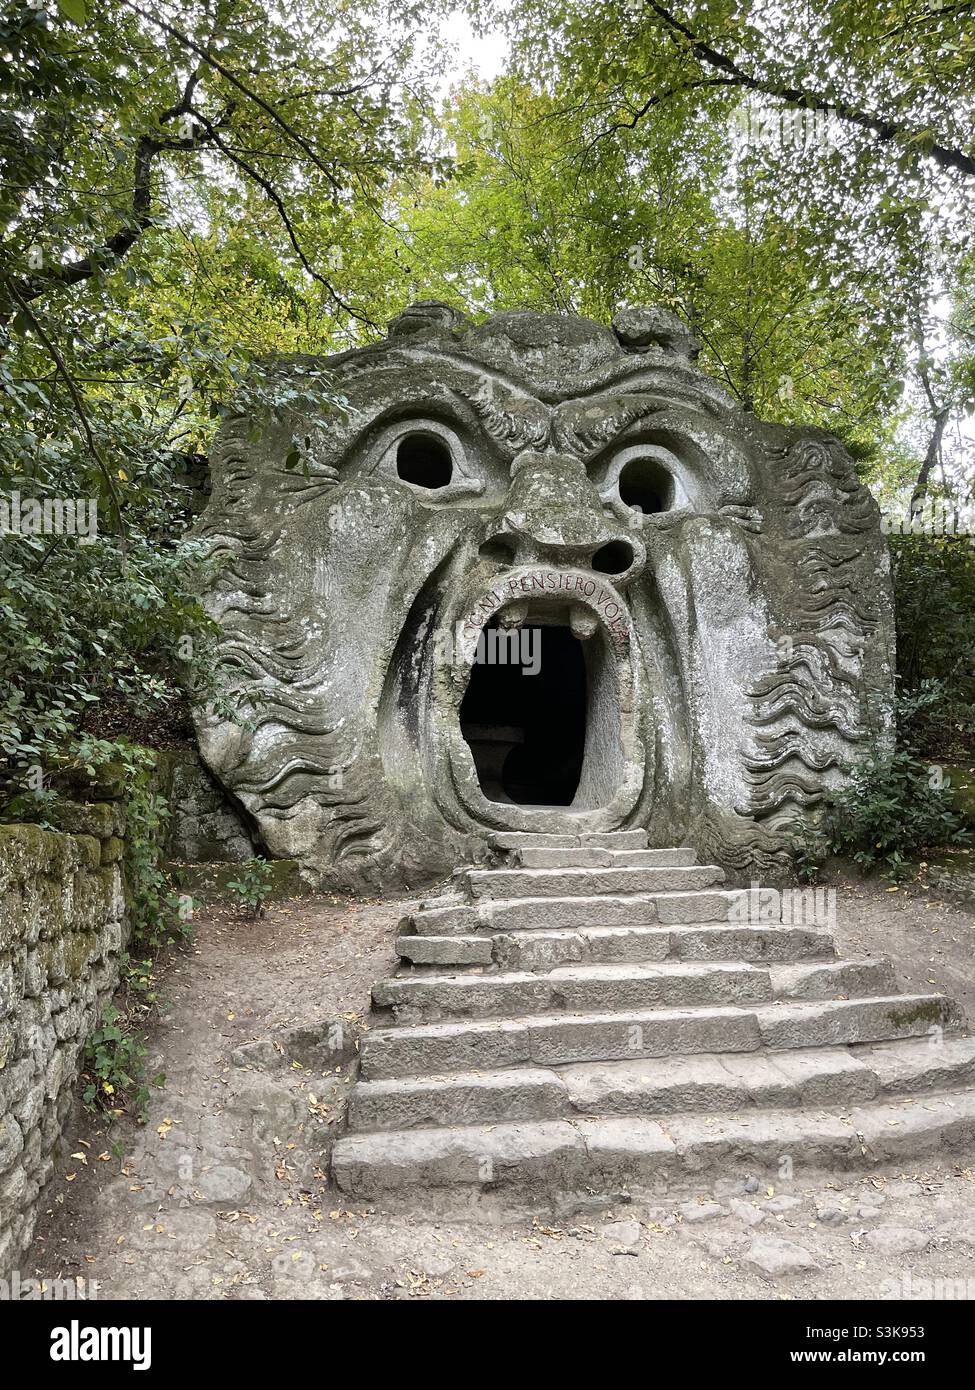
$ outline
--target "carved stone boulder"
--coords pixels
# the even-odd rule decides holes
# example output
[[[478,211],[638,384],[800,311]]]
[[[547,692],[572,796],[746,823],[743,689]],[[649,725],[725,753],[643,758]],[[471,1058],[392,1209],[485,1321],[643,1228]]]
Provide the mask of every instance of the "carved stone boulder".
[[[257,433],[245,417],[224,425],[212,457],[212,494],[199,531],[227,561],[204,598],[221,627],[228,682],[254,702],[239,724],[210,709],[198,711],[199,744],[206,763],[253,819],[270,854],[299,860],[315,882],[359,890],[426,883],[486,853],[489,834],[506,829],[572,834],[645,826],[652,845],[689,844],[739,875],[769,869],[782,854],[787,834],[867,752],[891,747],[894,629],[889,564],[877,507],[839,442],[821,433],[761,423],[693,365],[696,341],[663,309],[624,309],[609,327],[572,316],[505,312],[475,326],[449,306],[427,300],[403,312],[384,341],[321,361],[277,364],[278,381],[323,367],[344,404],[312,425],[300,410]]]

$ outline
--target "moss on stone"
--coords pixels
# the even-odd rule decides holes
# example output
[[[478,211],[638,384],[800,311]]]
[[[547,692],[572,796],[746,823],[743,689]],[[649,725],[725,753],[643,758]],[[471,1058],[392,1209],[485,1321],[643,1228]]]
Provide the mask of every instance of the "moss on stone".
[[[91,835],[78,835],[74,837],[78,846],[80,864],[82,868],[90,870],[97,870],[101,861],[100,841]]]
[[[102,801],[91,803],[61,802],[57,808],[56,813],[59,828],[68,833],[92,836],[100,840],[106,839],[113,835],[115,827],[115,808],[111,803]]]
[[[886,1012],[886,1017],[895,1028],[906,1028],[918,1022],[926,1022],[937,1025],[943,1023],[946,1011],[946,1001],[939,997],[933,997],[902,1009],[892,1008]]]
[[[98,934],[93,932],[70,932],[64,941],[63,962],[64,975],[69,979],[76,980],[83,976],[90,959],[97,949],[98,943]]]
[[[101,865],[113,864],[121,861],[125,848],[123,840],[115,835],[101,842]]]
[[[15,869],[18,863],[23,864],[28,857],[38,864],[46,864],[49,857],[51,833],[34,824],[0,824],[0,853],[4,862],[14,865]]]
[[[206,903],[232,899],[232,894],[227,885],[241,874],[242,867],[240,863],[170,863],[164,866],[176,890],[186,892]],[[297,860],[271,860],[271,901],[308,894],[311,890],[301,879]]]

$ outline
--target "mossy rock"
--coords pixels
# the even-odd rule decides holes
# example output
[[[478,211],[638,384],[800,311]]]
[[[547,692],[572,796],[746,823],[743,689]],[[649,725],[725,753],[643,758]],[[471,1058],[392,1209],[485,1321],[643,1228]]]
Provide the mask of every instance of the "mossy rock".
[[[100,861],[102,865],[108,865],[120,862],[123,857],[125,846],[124,841],[115,835],[101,842],[101,857]]]
[[[65,976],[72,981],[82,978],[90,961],[98,953],[99,937],[97,932],[75,932],[65,934],[63,955],[63,968]]]
[[[95,838],[50,831],[31,824],[0,825],[0,949],[4,949],[21,936],[27,934],[28,925],[33,924],[45,938],[55,936],[66,928],[69,918],[76,914],[83,917],[93,884],[98,885],[96,870],[99,862],[99,843]]]
[[[53,783],[69,797],[76,797],[80,801],[112,801],[125,799],[132,774],[121,763],[115,764],[109,763],[98,770],[94,778],[83,768],[73,768],[56,771]]]
[[[206,903],[233,902],[236,897],[227,885],[242,873],[242,865],[238,863],[171,863],[163,865],[176,891],[185,892]],[[271,876],[269,901],[276,901],[309,894],[312,890],[300,877],[299,864],[293,860],[270,860]]]
[[[99,840],[107,840],[115,834],[116,826],[116,817],[115,808],[110,802],[101,801],[89,803],[62,802],[57,806],[55,813],[59,830],[66,833],[91,836]]]

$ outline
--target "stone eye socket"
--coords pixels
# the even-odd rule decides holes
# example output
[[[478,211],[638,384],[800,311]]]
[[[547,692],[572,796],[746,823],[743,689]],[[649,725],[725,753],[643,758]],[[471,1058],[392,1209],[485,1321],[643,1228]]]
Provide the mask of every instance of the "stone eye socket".
[[[661,463],[651,458],[635,458],[626,463],[620,473],[618,481],[618,494],[623,503],[646,514],[654,514],[669,510],[674,504],[675,487],[673,477]]]
[[[448,445],[436,435],[426,432],[416,432],[407,435],[399,441],[396,452],[396,469],[398,477],[405,482],[429,490],[444,488],[451,482],[453,474],[453,460]]]

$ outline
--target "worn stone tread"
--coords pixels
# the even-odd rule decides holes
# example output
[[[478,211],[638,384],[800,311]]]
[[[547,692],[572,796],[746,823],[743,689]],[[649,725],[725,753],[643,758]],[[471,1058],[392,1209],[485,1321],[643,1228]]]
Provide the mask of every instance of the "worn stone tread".
[[[506,969],[529,969],[537,972],[575,963],[642,962],[672,960],[706,960],[754,963],[825,961],[834,955],[832,935],[827,931],[782,926],[740,927],[720,925],[665,927],[658,925],[647,927],[613,927],[500,932],[493,935],[449,935],[440,937],[420,934],[403,934],[394,940],[398,955],[417,964],[456,966],[494,963]]]
[[[353,1095],[349,1127],[360,1130],[610,1115],[644,1115],[662,1118],[674,1113],[827,1106],[899,1098],[907,1085],[913,1095],[975,1085],[975,1039],[947,1040],[939,1047],[907,1041],[881,1045],[771,1052],[708,1054],[609,1062],[578,1063],[546,1068],[527,1066],[359,1083]]]
[[[702,890],[724,881],[724,871],[714,865],[658,867],[641,866],[469,869],[462,878],[474,899],[501,900],[542,897],[548,898],[613,896],[633,893],[648,894]]]
[[[861,1060],[876,1074],[886,1092],[893,1095],[913,1092],[919,1086],[929,1085],[958,1086],[975,1086],[975,1037],[940,1037],[936,1034],[916,1043],[889,1043],[861,1045],[852,1050],[852,1055]]]
[[[562,1118],[571,1109],[567,1091],[554,1070],[517,1066],[511,1069],[376,1081],[360,1081],[352,1095],[349,1112],[349,1127],[354,1130],[391,1129]]]
[[[839,960],[825,964],[791,966],[785,975],[775,967],[725,961],[604,962],[554,966],[546,972],[522,971],[412,972],[392,977],[374,986],[372,999],[377,1007],[393,1009],[394,1016],[414,1020],[462,1015],[468,1017],[511,1017],[540,1010],[565,1009],[569,1012],[765,1003],[779,997],[818,1001],[850,994],[881,995],[893,985],[892,968],[883,960]]]
[[[510,831],[496,832],[489,837],[489,842],[498,849],[574,847],[608,847],[645,848],[647,844],[647,833],[645,829],[632,829],[607,832],[595,832],[575,834],[556,834]]]
[[[598,1011],[632,1008],[665,1008],[763,1002],[772,1000],[769,972],[765,968],[739,963],[666,962],[625,964],[615,963],[556,967],[546,973],[522,972],[408,975],[395,977],[373,987],[374,1004],[411,1017],[418,1012],[425,1016],[512,1017],[541,1010]]]
[[[679,1114],[662,1120],[633,1116],[388,1131],[347,1135],[334,1144],[332,1173],[341,1191],[364,1197],[387,1191],[425,1186],[487,1190],[497,1187],[556,1190],[648,1183],[697,1173],[719,1165],[725,1174],[742,1170],[777,1175],[783,1153],[805,1171],[869,1168],[914,1154],[966,1152],[975,1140],[975,1089],[919,1099],[819,1109],[757,1111],[746,1114]]]
[[[514,1066],[530,1062],[544,1066],[577,1061],[633,1060],[637,1058],[707,1052],[749,1052],[763,1046],[773,1049],[833,1046],[925,1036],[932,1025],[948,1029],[958,1025],[957,1006],[941,995],[884,997],[810,1003],[787,1001],[769,1005],[656,1009],[623,1009],[605,1012],[536,1014],[517,1018],[494,1017],[437,1023],[403,1024],[369,1030],[362,1041],[361,1074],[368,1079]]]
[[[781,1001],[767,1008],[760,1008],[757,1012],[763,1043],[771,1048],[810,1047],[866,1042],[890,1041],[896,1038],[926,1036],[932,1029],[952,1029],[960,1026],[961,1015],[955,1002],[939,994],[924,995],[890,995],[882,997],[815,1002]]]
[[[743,897],[734,890],[711,890],[684,892],[630,893],[624,896],[612,895],[483,899],[468,904],[453,897],[441,904],[430,903],[403,920],[406,927],[423,935],[470,934],[480,931],[493,932],[522,929],[562,929],[662,925],[702,925],[717,923],[748,925],[733,919]],[[776,924],[770,919],[761,926]]]
[[[693,868],[697,863],[697,855],[693,849],[600,848],[593,846],[538,848],[527,847],[508,851],[511,865],[528,869],[591,868],[636,867],[653,868]]]

